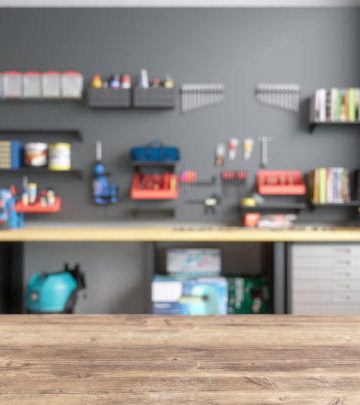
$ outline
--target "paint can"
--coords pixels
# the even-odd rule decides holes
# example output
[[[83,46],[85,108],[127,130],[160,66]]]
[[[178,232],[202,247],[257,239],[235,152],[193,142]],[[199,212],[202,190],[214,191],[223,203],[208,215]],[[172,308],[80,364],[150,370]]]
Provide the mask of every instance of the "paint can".
[[[71,144],[62,142],[60,143],[49,144],[49,170],[53,170],[64,171],[71,169]]]

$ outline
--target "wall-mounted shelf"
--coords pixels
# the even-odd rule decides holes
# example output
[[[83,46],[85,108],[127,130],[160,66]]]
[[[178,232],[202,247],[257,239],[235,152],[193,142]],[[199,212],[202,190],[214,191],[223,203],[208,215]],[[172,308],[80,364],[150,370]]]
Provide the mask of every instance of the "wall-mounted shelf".
[[[41,206],[39,202],[36,203],[32,205],[23,205],[21,201],[18,201],[15,205],[15,209],[18,213],[31,214],[50,214],[57,213],[61,211],[61,198],[57,197],[54,204],[52,205],[45,206]]]
[[[327,203],[321,204],[315,203],[317,204],[311,203],[311,207],[314,208],[359,208],[360,206],[360,201],[348,201],[350,202],[336,203]]]
[[[136,168],[141,167],[159,167],[174,168],[177,164],[177,162],[170,161],[166,162],[160,161],[162,162],[150,161],[132,161],[132,166]]]
[[[61,138],[63,141],[65,136],[66,139],[73,139],[79,141],[83,141],[83,137],[81,131],[77,129],[43,129],[45,128],[40,129],[30,128],[26,129],[12,128],[5,129],[0,127],[0,136],[12,137],[25,136],[33,136],[37,138],[46,139],[53,137]]]
[[[284,212],[299,212],[308,208],[308,205],[305,203],[290,203],[288,204],[266,204],[249,207],[240,205],[240,210],[243,212],[275,212],[279,213]]]
[[[360,126],[360,122],[359,121],[353,122],[330,121],[317,121],[315,122],[311,122],[309,127],[310,131],[310,133],[313,133],[317,127],[355,127]]]
[[[56,170],[50,170],[46,168],[32,168],[22,167],[24,168],[16,169],[0,169],[0,174],[7,175],[49,175],[71,175],[76,176],[80,178],[84,178],[84,173],[82,170],[76,169],[66,170],[60,171]]]

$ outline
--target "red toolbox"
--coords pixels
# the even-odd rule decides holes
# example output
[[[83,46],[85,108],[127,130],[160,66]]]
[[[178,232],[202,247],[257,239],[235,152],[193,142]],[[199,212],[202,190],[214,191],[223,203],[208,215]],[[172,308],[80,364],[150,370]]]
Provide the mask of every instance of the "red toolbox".
[[[170,200],[177,199],[178,195],[178,180],[176,175],[171,173],[157,174],[149,174],[135,173],[133,178],[131,192],[131,198],[135,200]]]

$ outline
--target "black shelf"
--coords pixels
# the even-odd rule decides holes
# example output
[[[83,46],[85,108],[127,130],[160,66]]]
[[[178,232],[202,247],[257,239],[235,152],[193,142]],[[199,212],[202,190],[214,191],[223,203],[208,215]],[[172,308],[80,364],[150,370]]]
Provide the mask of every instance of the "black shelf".
[[[311,207],[316,208],[327,208],[325,207],[332,208],[356,208],[360,207],[360,201],[348,201],[350,202],[338,203],[322,203],[324,204],[316,203],[317,204],[311,203]]]
[[[176,166],[177,164],[177,162],[151,162],[143,161],[145,162],[137,161],[132,161],[132,166],[135,167],[170,167],[172,168]]]
[[[1,174],[8,175],[48,175],[46,174],[53,175],[71,175],[76,176],[82,178],[84,177],[84,173],[83,171],[78,169],[62,170],[63,171],[55,170],[50,170],[46,168],[27,168],[23,167],[25,168],[15,169],[0,169],[0,176]]]
[[[299,212],[308,208],[308,205],[305,203],[292,203],[290,204],[266,204],[249,207],[240,205],[240,210],[243,212],[279,212],[277,213],[286,212]]]
[[[316,121],[310,123],[310,132],[313,133],[317,126],[318,127],[342,127],[340,126],[347,127],[355,127],[360,126],[360,121],[351,122],[331,121]]]
[[[43,129],[45,128],[39,129],[31,128],[27,129],[11,128],[5,129],[0,127],[0,136],[12,137],[19,136],[37,136],[42,138],[54,136],[59,137],[73,138],[79,141],[83,141],[83,137],[81,131],[77,129]]]

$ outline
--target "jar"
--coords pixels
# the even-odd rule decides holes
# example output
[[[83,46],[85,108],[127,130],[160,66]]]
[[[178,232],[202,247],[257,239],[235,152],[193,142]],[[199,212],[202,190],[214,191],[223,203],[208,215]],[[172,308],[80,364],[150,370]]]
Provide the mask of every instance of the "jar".
[[[48,146],[46,143],[38,142],[34,142],[30,143],[25,144],[24,162],[26,166],[33,167],[43,167],[47,165],[48,157]]]
[[[49,144],[49,162],[48,166],[49,170],[53,170],[64,171],[71,169],[71,144],[62,142],[63,143],[59,143]]]

